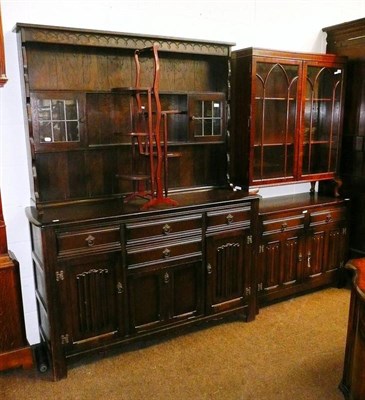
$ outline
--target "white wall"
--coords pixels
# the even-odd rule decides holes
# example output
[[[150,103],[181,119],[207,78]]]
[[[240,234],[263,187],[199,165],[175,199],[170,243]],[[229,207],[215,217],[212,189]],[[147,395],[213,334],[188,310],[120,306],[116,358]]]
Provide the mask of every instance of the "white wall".
[[[8,83],[0,92],[0,164],[1,170],[0,183],[4,214],[7,227],[8,245],[20,262],[22,287],[27,336],[31,345],[39,341],[38,332],[28,226],[23,209],[29,204],[29,190],[27,160],[25,144],[24,116],[20,88],[20,76],[16,43],[16,35],[11,31],[17,22],[104,30],[235,42],[238,48],[254,46],[273,49],[312,52],[325,52],[325,34],[320,30],[324,27],[365,17],[365,0],[283,0],[279,1],[261,0],[176,0],[113,0],[1,0]],[[296,187],[282,187],[279,191],[291,190],[298,191]]]

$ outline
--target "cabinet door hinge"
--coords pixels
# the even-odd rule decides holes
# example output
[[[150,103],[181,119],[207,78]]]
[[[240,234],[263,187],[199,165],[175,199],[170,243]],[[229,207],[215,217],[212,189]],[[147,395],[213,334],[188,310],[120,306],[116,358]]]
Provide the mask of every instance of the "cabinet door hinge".
[[[343,228],[342,229],[342,234],[345,235],[347,234],[347,228],[345,227]]]
[[[260,245],[259,248],[259,253],[264,253],[265,249],[265,245]]]
[[[57,282],[65,280],[64,279],[64,271],[62,270],[58,271],[56,271],[56,280]]]
[[[246,287],[245,290],[245,295],[247,296],[251,295],[251,287]]]
[[[61,344],[64,345],[69,343],[69,335],[67,334],[63,335],[61,335]]]
[[[259,283],[257,287],[258,291],[262,291],[263,289],[263,283]]]
[[[247,244],[252,244],[252,235],[248,235],[247,238]]]

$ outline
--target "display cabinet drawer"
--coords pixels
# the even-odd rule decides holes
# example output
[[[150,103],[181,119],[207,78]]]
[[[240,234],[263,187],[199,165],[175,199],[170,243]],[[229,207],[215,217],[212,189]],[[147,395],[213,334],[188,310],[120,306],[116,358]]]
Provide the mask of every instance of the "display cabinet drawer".
[[[173,218],[153,220],[146,220],[142,222],[128,223],[126,225],[126,237],[127,245],[139,242],[154,241],[171,237],[189,235],[187,236],[196,235],[201,235],[202,231],[202,214],[195,214],[197,215],[184,216],[186,217],[181,216]]]
[[[155,247],[133,247],[127,250],[127,265],[129,269],[137,266],[144,265],[153,264],[157,262],[169,262],[170,260],[183,259],[188,257],[190,258],[195,256],[200,258],[202,255],[202,243],[200,239],[198,240],[189,241],[182,243],[168,243]]]
[[[251,205],[243,206],[242,207],[221,209],[207,212],[207,232],[211,231],[236,227],[237,226],[249,225],[251,218]]]
[[[273,233],[289,231],[297,229],[303,229],[305,220],[305,214],[295,215],[275,218],[273,219],[262,220],[262,233]]]
[[[325,224],[341,221],[346,219],[346,209],[341,207],[337,208],[335,208],[323,210],[321,210],[317,212],[312,212],[310,215],[310,226],[320,225]]]
[[[121,245],[120,226],[114,226],[105,228],[75,231],[59,232],[57,235],[57,242],[58,254],[59,256],[72,255],[85,252],[88,253],[102,250],[104,251],[121,249]]]

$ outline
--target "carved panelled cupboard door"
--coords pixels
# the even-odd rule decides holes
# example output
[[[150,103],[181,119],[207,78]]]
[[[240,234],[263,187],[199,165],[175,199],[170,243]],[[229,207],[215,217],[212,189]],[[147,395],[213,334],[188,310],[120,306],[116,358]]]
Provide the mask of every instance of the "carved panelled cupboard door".
[[[203,285],[203,272],[201,258],[197,260],[186,261],[175,265],[170,265],[165,268],[141,268],[130,273],[128,277],[129,303],[130,329],[131,333],[147,331],[168,323],[179,322],[201,316],[203,313],[204,298],[202,289]]]
[[[247,299],[252,295],[252,291],[250,278],[251,274],[252,265],[252,236],[242,230],[225,232],[207,237],[207,258],[206,262],[207,284],[207,309],[212,313],[228,310],[243,306],[247,304]],[[248,314],[248,318],[252,317]]]
[[[125,287],[123,278],[120,274],[120,256],[117,252],[108,254],[82,258],[60,263],[56,272],[56,278],[58,291],[63,310],[60,314],[62,319],[60,341],[67,352],[72,352],[75,345],[80,349],[90,346],[93,342],[103,342],[111,340],[117,336],[123,336],[126,324],[124,306]]]
[[[277,292],[281,290],[285,290],[294,285],[300,283],[301,279],[302,256],[304,249],[305,241],[303,229],[298,231],[272,234],[264,237],[262,244],[259,247],[258,277],[257,286],[259,296],[269,296],[273,293]]]

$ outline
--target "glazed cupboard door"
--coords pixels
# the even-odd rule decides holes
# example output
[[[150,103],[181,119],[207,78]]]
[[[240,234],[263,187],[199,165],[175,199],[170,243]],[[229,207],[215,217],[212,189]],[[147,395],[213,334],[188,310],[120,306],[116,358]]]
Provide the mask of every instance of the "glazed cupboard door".
[[[301,179],[308,179],[319,174],[325,179],[326,174],[330,177],[336,173],[339,159],[340,141],[342,126],[342,108],[344,70],[342,65],[327,64],[313,65],[305,62],[303,70],[304,81],[303,112],[303,138],[301,142]]]
[[[124,335],[126,322],[124,308],[125,287],[121,273],[120,253],[109,253],[111,254],[88,256],[83,258],[60,262],[56,274],[56,278],[61,307],[60,317],[62,321],[61,326],[61,341],[67,354],[94,346],[97,343],[102,343],[110,341],[116,337]]]
[[[297,135],[299,74],[301,70],[301,64],[297,62],[291,62],[287,60],[255,59],[253,63],[253,85],[252,100],[253,108],[252,113],[253,123],[251,134],[253,147],[250,152],[253,160],[250,185],[255,185],[291,181],[295,178],[296,170]]]
[[[241,187],[250,188],[304,181],[311,182],[322,180],[336,179],[338,167],[343,115],[343,85],[346,62],[345,58],[327,54],[296,53],[249,48],[232,52],[232,130],[230,152],[230,173],[233,184]]]

